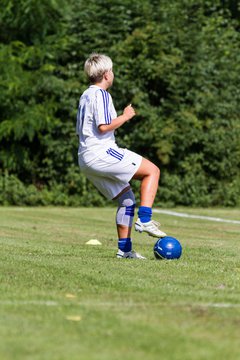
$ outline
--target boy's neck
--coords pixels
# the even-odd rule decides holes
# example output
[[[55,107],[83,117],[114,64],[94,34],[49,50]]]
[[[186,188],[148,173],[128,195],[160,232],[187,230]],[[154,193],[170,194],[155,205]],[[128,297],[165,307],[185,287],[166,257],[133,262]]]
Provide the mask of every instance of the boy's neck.
[[[107,90],[108,89],[108,85],[104,82],[103,81],[101,82],[92,84],[97,86],[104,90]]]

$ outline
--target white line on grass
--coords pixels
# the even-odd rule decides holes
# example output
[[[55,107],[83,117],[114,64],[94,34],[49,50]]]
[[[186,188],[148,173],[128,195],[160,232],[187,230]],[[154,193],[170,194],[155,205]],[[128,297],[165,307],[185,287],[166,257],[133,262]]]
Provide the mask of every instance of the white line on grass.
[[[67,302],[65,301],[61,302],[49,300],[44,301],[44,300],[5,300],[0,301],[0,305],[5,306],[3,305],[10,306],[27,306],[31,305],[40,306],[73,306],[79,306],[110,307],[114,307],[118,308],[123,305],[128,308],[135,307],[144,307],[147,305],[143,303],[125,302],[94,302],[90,301],[80,302]],[[240,308],[240,303],[235,304],[227,303],[198,303],[194,304],[184,303],[175,303],[173,304],[168,304],[168,306],[177,307],[185,307],[191,306],[189,307],[222,308]],[[159,304],[156,305],[159,306]]]
[[[224,303],[211,303],[207,304],[202,304],[201,306],[201,304],[198,306],[208,307],[223,308],[235,308],[240,307],[240,304],[236,304]]]
[[[195,215],[184,213],[171,211],[167,210],[153,209],[153,212],[173,216],[188,218],[200,219],[205,220],[219,222],[226,223],[239,224],[240,226],[240,221],[236,220],[225,219],[221,218],[204,216],[199,215]]]
[[[15,305],[19,306],[24,305],[22,306],[26,305],[49,306],[58,306],[60,305],[58,302],[49,300],[22,300],[2,300],[1,302],[0,300],[0,305]]]

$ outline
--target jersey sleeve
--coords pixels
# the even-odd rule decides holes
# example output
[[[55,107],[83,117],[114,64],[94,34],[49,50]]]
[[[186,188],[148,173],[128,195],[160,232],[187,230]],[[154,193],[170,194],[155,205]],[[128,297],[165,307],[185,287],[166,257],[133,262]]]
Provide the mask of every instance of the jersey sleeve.
[[[111,96],[110,94],[110,113],[111,119],[115,119],[117,117],[117,113],[114,106]]]
[[[96,97],[94,107],[94,117],[96,121],[96,125],[98,126],[104,124],[110,124],[111,122],[112,117],[110,111],[110,103],[112,103],[110,95],[107,91],[100,89],[96,92]]]

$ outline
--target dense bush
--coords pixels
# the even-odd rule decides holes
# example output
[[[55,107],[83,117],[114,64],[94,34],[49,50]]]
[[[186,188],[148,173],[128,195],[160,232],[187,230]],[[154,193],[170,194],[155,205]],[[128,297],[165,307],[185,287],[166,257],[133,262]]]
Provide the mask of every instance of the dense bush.
[[[80,173],[77,163],[77,151],[78,141],[75,134],[75,120],[78,98],[87,85],[83,70],[84,59],[93,51],[105,52],[111,56],[114,62],[115,82],[111,90],[116,109],[120,112],[130,101],[137,109],[137,117],[116,132],[119,145],[129,147],[155,162],[161,169],[161,183],[155,204],[172,206],[178,204],[196,206],[223,205],[228,206],[240,205],[240,128],[239,124],[240,104],[239,76],[240,70],[239,39],[239,11],[236,1],[195,0],[181,1],[128,0],[50,1],[23,0],[16,2],[9,0],[0,0],[1,7],[0,22],[1,27],[0,42],[1,77],[0,84],[0,204],[59,205],[103,205],[107,202]],[[135,190],[139,189],[137,184],[133,184]]]

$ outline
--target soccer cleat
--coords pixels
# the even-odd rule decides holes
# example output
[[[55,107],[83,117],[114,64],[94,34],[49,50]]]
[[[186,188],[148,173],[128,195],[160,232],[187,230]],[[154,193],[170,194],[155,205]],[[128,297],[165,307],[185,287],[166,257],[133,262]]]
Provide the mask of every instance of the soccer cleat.
[[[148,233],[149,236],[160,238],[161,237],[165,237],[166,235],[166,233],[165,233],[159,229],[160,223],[159,223],[156,221],[152,220],[148,222],[144,223],[142,223],[139,217],[135,223],[135,230],[141,233],[144,232]]]
[[[147,258],[134,251],[124,252],[122,250],[118,249],[118,251],[116,255],[117,258],[121,258],[134,259],[145,259]]]

